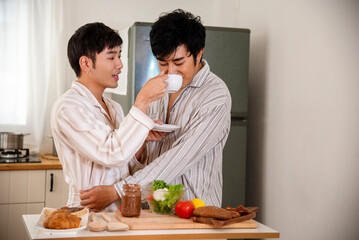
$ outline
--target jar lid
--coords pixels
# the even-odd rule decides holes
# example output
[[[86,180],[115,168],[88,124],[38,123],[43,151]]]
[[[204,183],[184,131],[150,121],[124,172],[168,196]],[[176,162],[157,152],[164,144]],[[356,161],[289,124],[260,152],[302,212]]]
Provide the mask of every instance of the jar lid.
[[[140,190],[140,185],[138,184],[124,184],[123,187],[123,189],[127,191],[130,190],[131,192],[131,190],[133,191]]]

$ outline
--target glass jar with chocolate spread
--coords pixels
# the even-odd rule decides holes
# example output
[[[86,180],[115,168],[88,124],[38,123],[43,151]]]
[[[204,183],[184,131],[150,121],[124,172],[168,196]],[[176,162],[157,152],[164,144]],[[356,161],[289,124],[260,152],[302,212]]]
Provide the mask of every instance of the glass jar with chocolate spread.
[[[121,215],[125,217],[133,217],[138,216],[140,215],[141,207],[141,196],[140,185],[136,184],[124,184],[123,187],[122,197],[121,204]]]

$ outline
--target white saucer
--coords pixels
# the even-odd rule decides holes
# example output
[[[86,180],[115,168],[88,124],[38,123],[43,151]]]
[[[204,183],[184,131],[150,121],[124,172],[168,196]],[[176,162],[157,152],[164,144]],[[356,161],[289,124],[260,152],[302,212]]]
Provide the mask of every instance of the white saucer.
[[[55,210],[57,209],[49,208],[45,207],[42,211],[42,212],[38,220],[34,226],[33,227],[44,232],[46,234],[72,234],[76,233],[81,230],[85,229],[87,227],[89,212],[87,209],[87,213],[85,215],[81,216],[81,221],[80,226],[79,228],[67,229],[48,229],[43,227],[43,222],[45,218],[45,214],[44,213],[45,209]]]
[[[171,132],[176,130],[180,128],[180,127],[176,125],[164,124],[160,125],[160,124],[155,123],[155,125],[153,129],[151,130],[162,132]]]

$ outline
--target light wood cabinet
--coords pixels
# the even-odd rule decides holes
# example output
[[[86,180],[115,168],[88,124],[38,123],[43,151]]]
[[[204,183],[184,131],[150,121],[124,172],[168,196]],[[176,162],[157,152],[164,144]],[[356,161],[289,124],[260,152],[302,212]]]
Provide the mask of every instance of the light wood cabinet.
[[[9,221],[8,222],[9,210],[9,204],[0,204],[0,239],[9,239],[8,236],[8,231],[9,225],[8,227]]]
[[[62,170],[20,170],[18,171],[0,171],[0,238],[2,240],[18,240],[28,239],[23,223],[22,216],[24,214],[39,214],[45,206],[57,208],[67,205],[68,187],[64,180]],[[51,183],[51,177],[52,179],[52,191],[50,191]]]
[[[0,204],[8,203],[9,201],[10,183],[10,175],[11,171],[1,171],[0,174],[0,183],[1,181],[0,188],[0,193],[1,191],[0,198]]]
[[[45,186],[45,174],[44,170],[31,170],[27,171],[12,171],[10,175],[9,203],[25,203],[44,202],[44,198],[45,194],[44,192]]]
[[[45,206],[48,207],[55,208],[59,208],[65,206],[67,202],[68,196],[68,184],[65,182],[62,170],[46,170],[46,177],[45,198]]]
[[[40,213],[44,206],[44,203],[24,203],[20,204],[8,204],[8,217],[7,215],[8,223],[7,231],[8,233],[8,238],[2,238],[1,236],[1,239],[12,239],[27,240],[29,239],[26,232],[23,222],[22,215],[25,214],[36,214]]]
[[[0,204],[13,203],[43,202],[45,194],[44,190],[45,188],[45,170],[33,170],[29,171],[0,171],[0,179],[1,183],[0,188]]]

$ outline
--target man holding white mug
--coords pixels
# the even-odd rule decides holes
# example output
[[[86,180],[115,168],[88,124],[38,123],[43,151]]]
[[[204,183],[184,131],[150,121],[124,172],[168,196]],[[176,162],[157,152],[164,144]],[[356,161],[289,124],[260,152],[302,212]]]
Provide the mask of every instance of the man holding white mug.
[[[173,74],[168,74],[168,79],[165,80],[168,84],[167,88],[166,86],[166,91],[169,93],[174,93],[178,91],[181,88],[183,79],[181,75]]]
[[[81,193],[81,205],[97,210],[101,210],[111,203],[112,199],[120,199],[119,195],[105,198],[104,192],[112,192],[114,187],[118,193],[122,191],[122,187],[125,182],[143,185],[151,183],[156,179],[163,180],[169,184],[182,184],[188,189],[182,200],[189,200],[195,198],[200,198],[208,205],[221,206],[222,196],[222,152],[230,130],[230,121],[231,98],[227,87],[221,79],[210,71],[208,63],[202,59],[205,45],[205,29],[201,22],[199,17],[195,17],[190,13],[179,9],[163,15],[153,24],[150,34],[151,49],[158,62],[160,70],[171,77],[172,73],[182,79],[182,84],[176,92],[170,92],[167,87],[167,94],[162,98],[150,104],[147,113],[153,119],[160,119],[165,123],[179,126],[180,128],[170,133],[160,142],[147,143],[138,163],[131,171],[132,175],[112,186],[99,186]]]

